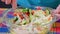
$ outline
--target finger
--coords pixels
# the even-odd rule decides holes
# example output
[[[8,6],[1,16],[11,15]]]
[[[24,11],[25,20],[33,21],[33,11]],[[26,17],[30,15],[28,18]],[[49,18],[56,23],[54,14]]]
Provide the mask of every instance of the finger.
[[[56,8],[59,9],[60,9],[60,5]]]
[[[58,17],[60,17],[60,14],[54,14]]]
[[[60,13],[60,5],[59,5],[54,12],[55,13],[57,14]]]
[[[5,0],[0,0],[3,2],[5,2]]]
[[[6,5],[7,4],[11,4],[11,0],[5,0]]]
[[[59,5],[56,10],[56,11],[60,11],[60,5]]]
[[[51,13],[52,15],[53,16],[58,13],[54,10],[53,9]]]
[[[17,5],[16,0],[12,0],[12,8],[15,9],[17,8]]]
[[[59,19],[60,19],[60,14],[55,14]]]
[[[53,12],[56,14],[58,14],[60,11],[59,9],[57,9]]]

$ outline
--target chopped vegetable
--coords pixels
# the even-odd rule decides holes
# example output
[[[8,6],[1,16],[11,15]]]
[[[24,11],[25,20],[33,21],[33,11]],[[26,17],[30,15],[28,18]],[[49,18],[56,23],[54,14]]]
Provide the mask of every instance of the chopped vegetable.
[[[52,22],[52,17],[49,10],[47,8],[45,11],[39,8],[37,8],[41,10],[33,10],[29,9],[25,8],[27,9],[22,9],[24,10],[20,12],[16,14],[19,14],[16,16],[20,16],[19,17],[18,19],[22,22],[20,22],[19,23],[17,22],[19,24],[16,25],[23,26],[27,29],[28,29],[29,32],[34,30],[35,27],[37,29],[34,31],[38,31],[37,32],[41,31],[41,27],[43,27],[42,25],[47,26],[44,24],[50,23],[51,20]],[[16,17],[15,21],[17,21],[17,19]],[[27,27],[25,27],[26,24]],[[21,18],[21,19],[20,20],[20,18]],[[42,28],[42,29],[43,29],[44,28]]]
[[[14,21],[15,22],[19,19],[16,17]]]
[[[23,13],[28,12],[27,10],[29,10],[27,8],[22,10]]]
[[[47,16],[48,14],[49,16],[50,12],[47,8],[46,13]]]
[[[25,25],[26,25],[26,23],[22,24]]]
[[[25,21],[24,19],[22,22],[23,25],[26,25],[27,23],[26,19]]]
[[[37,27],[37,30],[40,31],[42,29],[39,27]]]

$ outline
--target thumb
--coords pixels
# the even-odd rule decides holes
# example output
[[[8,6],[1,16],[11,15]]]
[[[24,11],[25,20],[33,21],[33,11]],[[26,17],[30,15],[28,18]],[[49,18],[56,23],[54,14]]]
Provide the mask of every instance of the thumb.
[[[17,4],[16,0],[12,0],[12,8],[15,9],[17,8]]]
[[[60,4],[56,9],[56,11],[60,11]]]

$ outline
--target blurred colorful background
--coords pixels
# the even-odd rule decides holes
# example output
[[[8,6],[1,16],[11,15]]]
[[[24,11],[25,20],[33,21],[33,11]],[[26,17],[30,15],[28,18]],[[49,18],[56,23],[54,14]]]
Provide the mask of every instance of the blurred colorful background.
[[[59,20],[55,22],[51,28],[51,30],[46,34],[60,34],[60,20]],[[9,27],[6,27],[8,26],[1,23],[0,24],[0,34],[9,34],[10,32]],[[5,3],[1,2],[1,0],[0,1],[0,17],[4,16],[3,15],[3,12],[8,9],[4,9],[7,8],[11,8],[11,5],[6,5]],[[11,13],[12,12],[8,13],[11,14]],[[4,21],[4,23],[5,23],[5,22]]]

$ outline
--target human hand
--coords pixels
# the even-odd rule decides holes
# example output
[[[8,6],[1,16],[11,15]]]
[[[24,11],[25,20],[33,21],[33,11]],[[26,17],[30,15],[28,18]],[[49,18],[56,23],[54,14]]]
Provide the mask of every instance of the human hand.
[[[4,4],[11,4],[13,9],[16,9],[17,7],[17,5],[16,0],[2,0],[1,1],[6,3]]]
[[[55,15],[57,18],[58,21],[60,18],[60,5],[56,8],[57,9],[52,12],[53,17]]]

